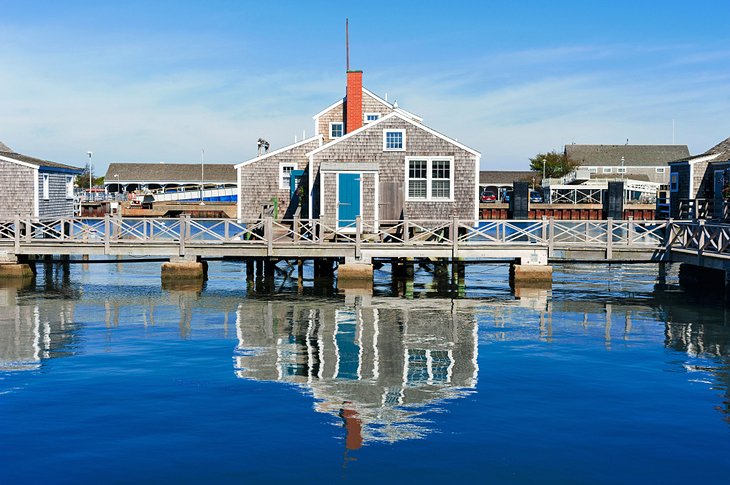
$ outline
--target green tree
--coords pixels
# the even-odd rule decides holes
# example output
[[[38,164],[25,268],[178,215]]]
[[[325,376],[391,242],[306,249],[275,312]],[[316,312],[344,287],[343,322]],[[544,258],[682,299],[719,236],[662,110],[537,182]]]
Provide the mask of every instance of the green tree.
[[[82,173],[77,176],[75,181],[75,185],[82,189],[89,189],[89,171],[94,169],[87,163],[84,168]],[[104,181],[104,176],[98,177],[93,177],[93,186],[98,187],[103,185]]]
[[[536,178],[541,180],[543,175],[543,170],[546,178],[559,178],[569,173],[575,169],[578,164],[568,159],[564,153],[559,153],[554,150],[547,153],[541,153],[530,159],[530,169],[536,173]]]

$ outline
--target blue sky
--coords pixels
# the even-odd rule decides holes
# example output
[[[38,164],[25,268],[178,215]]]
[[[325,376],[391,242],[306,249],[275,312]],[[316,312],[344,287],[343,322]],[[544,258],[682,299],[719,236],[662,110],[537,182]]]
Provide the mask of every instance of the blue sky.
[[[88,149],[93,151],[96,172],[103,172],[111,161],[198,162],[204,148],[207,162],[236,163],[255,155],[257,138],[266,137],[275,149],[314,132],[311,116],[344,95],[345,79],[344,18],[350,18],[351,67],[364,70],[364,83],[370,90],[397,100],[400,106],[424,117],[424,123],[482,152],[482,169],[526,169],[530,156],[571,143],[671,144],[673,119],[676,142],[689,145],[691,153],[700,153],[730,135],[730,38],[728,1],[606,1],[434,2],[430,1],[350,2],[140,1],[108,2],[0,0],[0,66],[0,140],[21,153],[82,166]]]

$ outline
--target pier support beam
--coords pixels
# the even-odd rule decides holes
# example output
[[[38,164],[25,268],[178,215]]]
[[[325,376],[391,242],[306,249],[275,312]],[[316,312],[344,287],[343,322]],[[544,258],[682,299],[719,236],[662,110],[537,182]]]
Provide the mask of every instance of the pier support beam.
[[[510,267],[510,281],[512,285],[523,284],[538,283],[542,284],[552,282],[552,266],[546,265],[534,265],[513,263]]]
[[[206,261],[203,261],[199,258],[194,259],[176,258],[171,258],[169,262],[163,263],[161,267],[161,275],[163,282],[170,281],[178,281],[205,280],[207,275],[207,269],[208,265]]]
[[[4,253],[0,253],[0,280],[5,279],[16,279],[33,278],[35,268],[23,260],[19,260],[15,255]]]
[[[359,261],[355,261],[354,259],[346,258],[344,264],[340,264],[337,271],[338,283],[342,280],[366,280],[372,282],[373,276],[373,267],[372,262],[363,260]]]
[[[373,284],[373,266],[371,261],[362,260],[358,261],[354,259],[346,258],[344,263],[339,264],[337,271],[337,287],[338,291],[343,291],[347,294],[372,294]]]

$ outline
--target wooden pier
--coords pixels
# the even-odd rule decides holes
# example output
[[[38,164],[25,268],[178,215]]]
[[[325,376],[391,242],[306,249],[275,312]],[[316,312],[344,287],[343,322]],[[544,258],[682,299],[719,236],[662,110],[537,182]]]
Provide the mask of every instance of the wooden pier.
[[[339,279],[372,280],[373,262],[386,262],[407,267],[415,261],[425,260],[451,265],[455,276],[464,264],[494,260],[513,262],[512,274],[515,279],[550,281],[551,277],[551,262],[565,261],[588,262],[666,262],[668,242],[679,226],[671,221],[606,220],[602,221],[564,221],[545,218],[538,220],[497,220],[463,221],[458,219],[434,220],[367,221],[359,218],[350,222],[300,219],[279,221],[269,218],[253,221],[239,221],[232,219],[197,219],[186,216],[176,218],[136,219],[107,216],[100,218],[42,220],[26,218],[0,222],[0,255],[7,273],[13,265],[22,265],[26,257],[51,255],[74,256],[110,255],[115,256],[144,256],[170,259],[162,268],[162,276],[178,279],[204,277],[206,258],[240,258],[246,261],[248,270],[273,272],[270,266],[281,260],[298,261],[315,260],[315,269],[323,275],[332,274],[337,267]]]

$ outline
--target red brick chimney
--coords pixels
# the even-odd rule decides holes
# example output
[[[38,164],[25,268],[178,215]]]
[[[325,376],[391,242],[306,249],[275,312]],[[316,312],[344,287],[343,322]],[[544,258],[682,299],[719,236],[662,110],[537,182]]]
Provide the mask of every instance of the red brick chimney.
[[[358,70],[347,70],[347,84],[345,110],[345,132],[349,133],[363,126],[362,80],[362,71]]]

